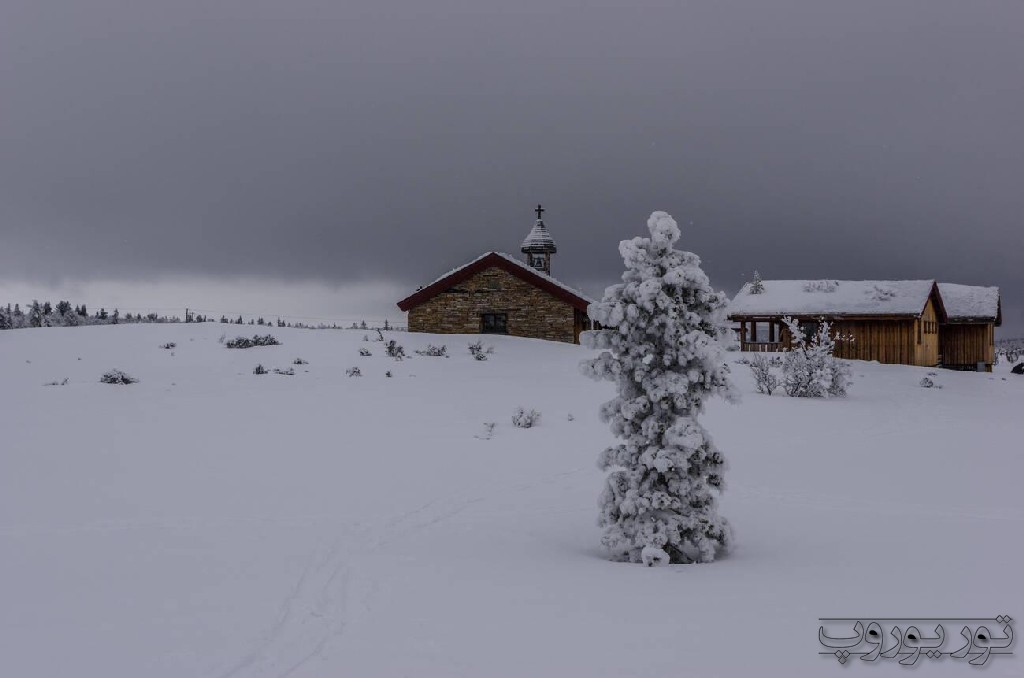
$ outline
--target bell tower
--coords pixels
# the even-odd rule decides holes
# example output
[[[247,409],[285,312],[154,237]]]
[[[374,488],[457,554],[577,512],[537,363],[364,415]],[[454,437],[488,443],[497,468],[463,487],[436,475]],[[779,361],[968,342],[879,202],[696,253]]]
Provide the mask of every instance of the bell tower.
[[[557,252],[557,247],[542,219],[544,209],[539,203],[535,209],[537,217],[532,229],[522,243],[521,250],[526,256],[528,266],[549,275],[551,271],[551,255]]]

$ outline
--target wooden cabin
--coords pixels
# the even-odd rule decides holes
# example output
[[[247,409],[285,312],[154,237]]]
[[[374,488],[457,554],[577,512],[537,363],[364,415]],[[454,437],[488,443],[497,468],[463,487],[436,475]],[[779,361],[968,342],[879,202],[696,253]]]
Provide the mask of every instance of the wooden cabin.
[[[881,363],[934,366],[940,363],[939,329],[944,312],[937,284],[932,280],[900,281],[771,280],[762,282],[762,292],[752,291],[751,284],[745,285],[731,302],[728,313],[730,320],[737,322],[742,351],[782,351],[791,347],[792,341],[783,319],[789,317],[798,322],[805,335],[813,334],[822,320],[829,322],[838,337],[835,356],[848,359],[873,360]]]
[[[521,246],[526,262],[501,252],[489,252],[422,287],[398,303],[399,308],[408,314],[408,328],[410,332],[503,334],[575,343],[579,343],[581,332],[592,328],[587,309],[592,300],[551,276],[551,257],[558,250],[541,217],[543,208],[538,204],[536,221]]]
[[[945,317],[939,327],[939,341],[942,366],[950,369],[991,372],[995,359],[995,327],[1001,326],[1001,302],[998,288],[940,283],[938,285],[945,309]]]
[[[751,283],[746,284],[731,302],[728,313],[731,320],[737,323],[741,351],[782,351],[790,348],[793,342],[782,318],[790,317],[797,321],[805,335],[812,334],[822,320],[829,322],[838,338],[835,356],[847,359],[873,360],[881,363],[947,367],[953,369],[991,371],[994,360],[994,328],[1002,323],[998,288],[938,283],[932,280],[898,281],[773,280],[761,282],[760,291],[755,291]]]

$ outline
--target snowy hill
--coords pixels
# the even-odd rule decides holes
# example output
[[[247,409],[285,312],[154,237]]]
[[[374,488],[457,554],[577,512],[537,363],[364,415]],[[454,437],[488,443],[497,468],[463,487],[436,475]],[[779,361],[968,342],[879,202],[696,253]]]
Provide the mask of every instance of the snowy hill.
[[[576,346],[497,336],[489,361],[472,360],[467,337],[393,334],[412,358],[396,363],[360,331],[268,329],[283,345],[231,351],[218,342],[254,328],[205,323],[0,331],[0,675],[13,677],[476,676],[819,676],[867,670],[818,655],[819,616],[1024,616],[1024,508],[1023,379],[1002,370],[994,375],[937,371],[938,390],[918,386],[927,369],[854,362],[852,394],[841,400],[806,400],[756,394],[745,366],[733,367],[744,398],[738,406],[716,401],[703,421],[731,464],[721,508],[735,529],[736,550],[713,565],[650,568],[607,561],[599,548],[597,455],[613,438],[595,414],[613,387],[580,377],[576,364],[590,353]],[[517,406],[540,409],[544,418],[536,429],[514,429],[509,419]],[[989,675],[1021,675],[1021,657],[990,660]],[[130,387],[100,384],[100,374],[116,367],[141,380]],[[929,665],[926,675],[961,675],[970,668],[949,660]],[[255,364],[284,369],[305,358],[294,376],[252,374]],[[413,355],[429,343],[447,343],[448,359]],[[904,676],[906,669],[890,661],[872,672]],[[497,422],[492,439],[484,440],[484,422]],[[363,377],[344,376],[355,365]]]

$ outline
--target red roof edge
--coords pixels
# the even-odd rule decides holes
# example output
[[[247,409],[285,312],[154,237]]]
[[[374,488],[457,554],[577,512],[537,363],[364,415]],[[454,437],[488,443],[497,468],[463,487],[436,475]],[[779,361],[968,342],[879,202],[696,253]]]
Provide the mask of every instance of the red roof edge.
[[[397,303],[400,310],[406,312],[422,304],[448,289],[491,267],[497,267],[567,303],[575,309],[586,312],[590,302],[558,285],[533,272],[524,266],[518,265],[495,252],[490,252],[482,257],[406,297]]]

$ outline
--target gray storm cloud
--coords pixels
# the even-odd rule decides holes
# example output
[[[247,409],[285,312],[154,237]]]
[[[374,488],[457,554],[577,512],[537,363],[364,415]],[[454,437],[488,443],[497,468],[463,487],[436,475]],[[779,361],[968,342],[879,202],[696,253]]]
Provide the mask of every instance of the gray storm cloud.
[[[1024,332],[1021,216],[1024,212],[1024,5],[1018,2],[721,0],[714,2],[426,2],[412,1],[177,2],[5,0],[0,6],[0,280],[39,281],[137,280],[155,276],[259,276],[334,284],[383,279],[411,288],[487,249],[516,250],[540,201],[559,247],[553,273],[598,288],[618,275],[617,241],[641,232],[647,213],[662,208],[677,217],[684,229],[684,247],[700,253],[715,284],[732,292],[757,268],[764,277],[936,278],[1002,287],[1007,329]]]

